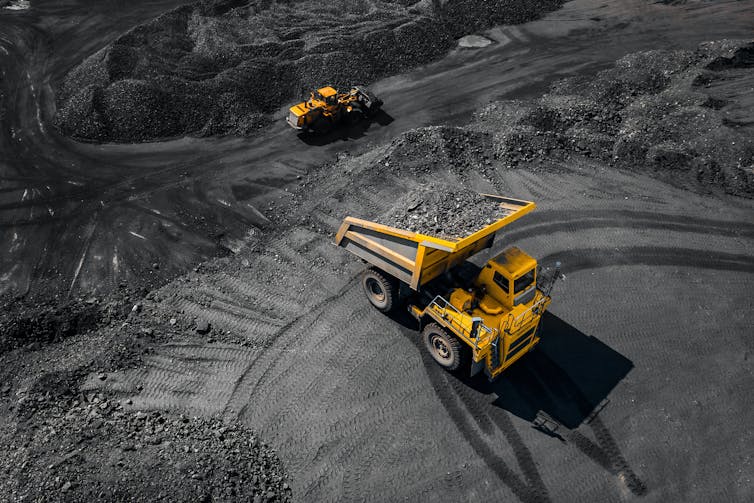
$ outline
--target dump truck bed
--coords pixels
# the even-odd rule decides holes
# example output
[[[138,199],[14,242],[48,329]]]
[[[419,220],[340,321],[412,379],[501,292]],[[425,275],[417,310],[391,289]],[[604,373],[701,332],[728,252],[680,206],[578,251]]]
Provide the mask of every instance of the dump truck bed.
[[[449,239],[405,230],[374,222],[351,217],[345,218],[338,231],[335,242],[362,259],[399,279],[415,290],[450,269],[482,250],[491,246],[497,231],[535,209],[536,205],[532,202],[495,195],[481,194],[486,198],[499,202],[503,217],[464,237]]]

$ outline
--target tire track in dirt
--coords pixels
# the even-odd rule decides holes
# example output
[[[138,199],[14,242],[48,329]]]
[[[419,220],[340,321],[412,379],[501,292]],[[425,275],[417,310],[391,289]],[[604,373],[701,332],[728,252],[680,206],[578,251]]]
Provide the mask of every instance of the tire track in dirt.
[[[457,400],[456,396],[449,388],[448,376],[433,361],[423,358],[426,371],[434,390],[435,394],[442,404],[449,417],[456,426],[457,430],[485,464],[497,477],[500,481],[508,487],[519,500],[525,503],[548,501],[545,490],[544,495],[539,491],[533,489],[519,477],[517,473],[510,468],[504,460],[475,429],[469,421],[467,408]]]
[[[213,346],[190,344],[177,344],[163,347],[161,353],[147,357],[145,366],[136,370],[111,375],[107,382],[103,383],[91,379],[85,389],[95,389],[103,387],[116,392],[132,395],[133,407],[148,409],[161,409],[168,408],[185,412],[211,415],[216,413],[229,394],[223,390],[228,388],[223,384],[229,375],[240,373],[244,367],[244,362],[248,357],[248,351],[234,346]]]
[[[322,485],[332,481],[331,472],[351,463],[346,459],[365,446],[358,440],[361,431],[377,428],[388,418],[389,410],[362,402],[361,407],[357,401],[351,405],[344,415],[345,423],[341,425],[337,413],[330,412],[327,416],[331,427],[324,427],[324,432],[315,424],[307,423],[301,424],[299,428],[286,428],[282,435],[290,441],[290,430],[300,430],[299,436],[319,438],[343,438],[348,439],[338,443],[336,450],[329,450],[326,458],[315,457],[311,463],[322,463],[314,479],[309,475],[303,475],[303,490],[305,495],[317,499],[328,493]],[[343,367],[338,367],[337,362],[342,357],[334,349],[330,360],[314,362],[316,368],[310,370],[311,364],[294,370],[307,376],[308,387],[298,391],[284,388],[275,393],[290,404],[267,417],[266,423],[273,425],[284,423],[286,418],[294,417],[296,404],[300,402],[300,397],[316,396],[318,400],[313,406],[308,407],[308,416],[320,417],[320,406],[330,407],[338,402],[337,395],[339,388],[348,396],[352,397],[354,392],[351,388],[359,389],[353,385],[352,376],[359,373],[359,367],[370,368],[367,361],[374,356],[362,350],[359,360],[351,360]],[[346,341],[347,335],[353,333],[352,325],[359,325],[365,307],[355,311],[347,318],[338,313],[323,313],[321,327],[315,330],[313,337],[310,331],[310,339],[318,346],[323,338],[326,345],[334,348],[341,347],[345,344],[360,345],[362,341]],[[340,320],[339,333],[330,335],[330,326],[332,318]],[[283,362],[280,372],[284,372],[290,367],[297,367],[296,362]],[[357,295],[358,289],[352,288],[348,293],[353,299]],[[338,369],[337,377],[328,374],[328,369]],[[296,445],[289,445],[292,450],[296,450]],[[333,458],[344,462],[333,462]],[[408,398],[409,394],[402,398]]]
[[[494,467],[500,479],[510,487],[519,498],[526,502],[528,498],[547,498],[547,491],[533,459],[506,413],[494,407],[489,407],[489,412],[495,419],[495,423],[511,445],[530,485],[525,487],[520,479],[515,478],[507,467],[501,469],[501,460],[484,444],[484,440],[474,435],[466,418],[462,418],[457,406],[447,394],[446,388],[449,383],[456,396],[465,406],[467,416],[474,420],[483,433],[490,433],[489,418],[483,415],[483,401],[479,404],[458,381],[446,375],[445,387],[435,387],[435,391],[451,417],[474,448],[490,467]],[[614,265],[671,265],[754,272],[754,257],[741,254],[733,254],[691,249],[652,247],[632,247],[627,250],[579,249],[553,253],[541,259],[542,263],[563,257],[570,272]],[[581,451],[623,482],[634,495],[641,496],[647,493],[646,485],[632,470],[604,423],[597,417],[589,423],[598,443],[592,442],[574,429],[565,435]],[[659,228],[665,230],[668,226],[675,230],[702,233],[711,229],[723,235],[739,236],[748,224],[722,222],[705,220],[701,226],[694,222],[689,225],[686,218],[683,224],[658,224]],[[615,225],[615,222],[585,222],[584,228],[593,228],[595,223]],[[555,223],[550,227],[559,228],[562,224]],[[635,226],[644,225],[640,221]]]
[[[574,443],[579,450],[591,458],[609,472],[618,477],[629,489],[636,496],[644,496],[648,490],[645,484],[634,472],[626,460],[612,435],[597,414],[588,424],[597,441],[597,445],[574,429],[565,433],[565,437]]]
[[[256,389],[262,387],[270,377],[274,361],[265,361],[264,370],[260,376],[252,378],[249,372],[257,362],[262,363],[262,359],[266,357],[271,351],[267,348],[263,348],[257,355],[255,360],[251,362],[246,370],[234,387],[223,415],[241,416],[246,406],[253,396]],[[306,313],[288,322],[272,336],[270,342],[274,342],[295,331],[293,327],[301,327],[298,331],[302,331],[304,327],[313,325],[320,316],[322,307],[332,303],[341,297],[347,293],[349,288],[355,284],[355,279],[352,279],[336,293],[322,299],[309,308]],[[276,348],[276,350],[284,349],[291,349],[293,342],[289,340],[282,348]]]
[[[588,269],[624,265],[671,266],[721,270],[754,273],[754,256],[741,254],[735,254],[676,247],[647,247],[637,246],[623,248],[619,250],[594,248],[571,249],[552,253],[540,259],[543,264],[561,260],[567,266],[567,271],[571,273]]]
[[[667,230],[688,233],[711,234],[729,237],[742,237],[754,239],[754,226],[749,222],[716,220],[688,217],[670,214],[627,211],[577,210],[552,211],[546,210],[536,212],[511,231],[504,234],[512,239],[523,239],[532,236],[556,232],[566,227],[568,231],[575,231],[610,227],[634,229],[648,229]]]

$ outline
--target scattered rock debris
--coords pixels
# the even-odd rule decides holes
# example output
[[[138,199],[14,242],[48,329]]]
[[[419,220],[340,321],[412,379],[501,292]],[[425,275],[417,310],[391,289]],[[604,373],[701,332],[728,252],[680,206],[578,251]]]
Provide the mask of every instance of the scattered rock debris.
[[[205,320],[203,319],[199,319],[196,321],[196,325],[195,329],[198,334],[204,335],[208,333],[209,333],[211,327],[209,323]]]
[[[24,419],[14,441],[26,447],[7,452],[0,461],[0,472],[4,473],[0,488],[11,501],[55,501],[78,502],[101,501],[257,501],[291,501],[291,491],[275,451],[260,441],[254,432],[237,424],[227,424],[218,419],[205,419],[164,412],[148,412],[126,409],[117,401],[101,393],[76,393],[76,374],[46,374],[33,386],[26,399],[18,407],[18,415]]]

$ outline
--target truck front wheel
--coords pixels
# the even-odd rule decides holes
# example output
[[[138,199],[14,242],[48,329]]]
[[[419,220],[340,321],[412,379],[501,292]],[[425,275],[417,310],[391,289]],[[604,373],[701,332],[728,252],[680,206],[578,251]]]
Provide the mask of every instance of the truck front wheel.
[[[457,369],[461,366],[464,359],[464,348],[461,342],[454,336],[450,334],[442,327],[435,323],[430,323],[423,329],[423,337],[428,351],[435,361],[441,366],[449,371],[453,371]]]
[[[373,268],[369,268],[363,273],[362,280],[362,285],[366,295],[371,304],[380,311],[386,313],[391,311],[396,307],[399,288],[396,282],[389,276],[377,269]]]

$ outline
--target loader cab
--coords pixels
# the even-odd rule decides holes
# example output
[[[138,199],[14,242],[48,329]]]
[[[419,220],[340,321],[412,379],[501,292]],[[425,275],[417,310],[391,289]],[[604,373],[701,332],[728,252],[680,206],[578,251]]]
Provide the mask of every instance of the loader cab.
[[[328,106],[333,106],[337,104],[337,91],[333,87],[327,86],[317,90],[317,97],[322,101]]]
[[[510,247],[488,261],[482,269],[477,279],[477,283],[485,289],[486,293],[503,306],[508,309],[521,304],[528,304],[536,297],[536,269],[537,263],[535,259],[516,247]]]

